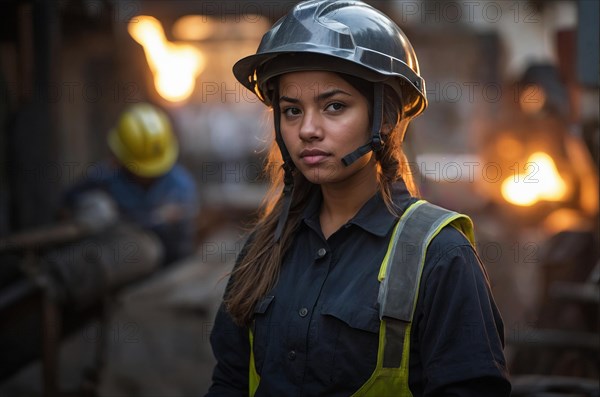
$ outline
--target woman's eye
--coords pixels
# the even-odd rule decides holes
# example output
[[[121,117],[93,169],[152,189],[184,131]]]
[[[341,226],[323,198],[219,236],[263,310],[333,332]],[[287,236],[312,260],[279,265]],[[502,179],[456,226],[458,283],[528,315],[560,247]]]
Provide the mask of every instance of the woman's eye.
[[[342,110],[345,106],[344,104],[335,102],[330,104],[329,104],[326,109],[326,110],[331,111],[338,111]]]
[[[291,117],[299,115],[301,113],[300,109],[292,107],[287,108],[283,109],[282,113],[287,117]]]

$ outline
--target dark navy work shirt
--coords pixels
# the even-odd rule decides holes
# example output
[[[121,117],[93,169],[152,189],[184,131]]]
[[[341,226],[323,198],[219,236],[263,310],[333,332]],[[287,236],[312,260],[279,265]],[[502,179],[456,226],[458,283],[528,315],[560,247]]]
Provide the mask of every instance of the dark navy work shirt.
[[[295,239],[284,258],[278,283],[255,308],[254,350],[256,369],[261,378],[256,396],[350,396],[366,382],[376,367],[380,323],[377,299],[379,287],[378,273],[397,219],[388,211],[379,193],[371,198],[355,216],[327,239],[321,233],[319,211],[322,198],[319,192],[308,203]],[[427,253],[412,330],[409,369],[409,386],[414,396],[509,396],[510,390],[503,351],[503,324],[491,294],[486,274],[467,239],[453,227],[445,227],[432,241]],[[243,396],[248,394],[249,341],[247,328],[237,327],[222,307],[217,316],[210,340],[217,362],[208,396]],[[398,207],[404,209],[413,201],[403,183],[398,183],[392,197]]]

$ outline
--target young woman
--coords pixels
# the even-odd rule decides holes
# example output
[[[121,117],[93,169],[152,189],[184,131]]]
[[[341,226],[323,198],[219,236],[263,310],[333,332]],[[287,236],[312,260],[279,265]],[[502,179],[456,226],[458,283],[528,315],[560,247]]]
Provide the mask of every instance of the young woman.
[[[426,108],[425,88],[414,51],[405,35],[387,16],[359,1],[320,1],[301,2],[266,33],[256,54],[239,61],[233,68],[237,79],[273,109],[275,139],[269,158],[282,164],[282,168],[267,167],[273,173],[272,193],[234,268],[211,335],[211,342],[217,362],[208,396],[262,396],[509,396],[510,390],[503,352],[503,323],[494,302],[485,273],[472,246],[472,228],[468,218],[415,199],[416,192],[401,145],[408,122]]]

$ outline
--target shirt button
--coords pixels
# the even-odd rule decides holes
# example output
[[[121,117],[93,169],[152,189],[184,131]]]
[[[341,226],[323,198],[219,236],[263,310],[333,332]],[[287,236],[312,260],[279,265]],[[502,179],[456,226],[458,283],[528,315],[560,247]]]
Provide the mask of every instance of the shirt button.
[[[299,314],[301,317],[305,317],[308,313],[308,309],[306,308],[302,308],[299,310]]]
[[[296,352],[293,350],[292,350],[288,352],[288,359],[291,361],[295,360],[296,356]]]
[[[326,254],[327,252],[325,248],[320,248],[317,252],[317,254],[319,258],[323,258]]]

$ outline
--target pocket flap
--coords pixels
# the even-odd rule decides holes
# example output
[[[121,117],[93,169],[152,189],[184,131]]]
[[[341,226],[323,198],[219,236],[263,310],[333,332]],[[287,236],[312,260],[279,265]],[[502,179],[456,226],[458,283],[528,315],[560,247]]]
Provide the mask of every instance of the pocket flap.
[[[351,327],[357,329],[374,333],[378,333],[380,325],[379,314],[377,310],[371,307],[367,306],[350,307],[346,306],[341,307],[333,305],[331,306],[323,307],[321,311],[322,315],[330,315],[342,321]]]
[[[255,307],[254,312],[256,314],[264,314],[270,305],[274,298],[275,297],[271,295],[267,295],[258,302]]]

